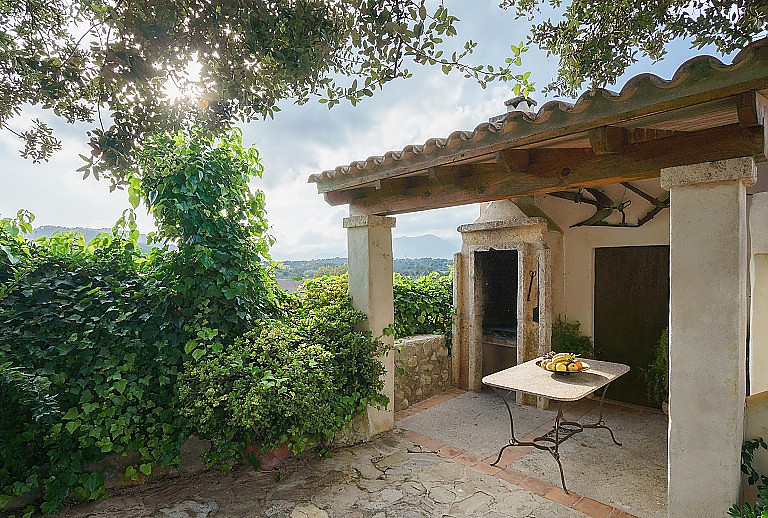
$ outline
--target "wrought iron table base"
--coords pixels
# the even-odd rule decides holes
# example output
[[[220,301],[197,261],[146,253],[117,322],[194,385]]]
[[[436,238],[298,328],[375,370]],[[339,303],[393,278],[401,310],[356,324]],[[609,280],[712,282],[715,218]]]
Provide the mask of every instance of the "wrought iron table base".
[[[494,390],[504,403],[507,409],[510,421],[510,429],[511,437],[507,445],[502,447],[495,462],[491,463],[491,467],[497,465],[500,461],[504,451],[507,447],[522,446],[530,446],[540,450],[548,451],[558,464],[562,486],[565,493],[569,493],[567,489],[559,453],[559,445],[587,428],[596,428],[608,430],[614,443],[618,446],[622,446],[616,439],[614,433],[603,421],[603,404],[608,385],[606,385],[601,392],[599,408],[599,417],[595,423],[582,423],[565,420],[562,408],[562,402],[558,402],[558,409],[553,428],[545,434],[528,441],[520,441],[515,437],[512,411],[507,398],[513,390],[506,391],[496,388]]]

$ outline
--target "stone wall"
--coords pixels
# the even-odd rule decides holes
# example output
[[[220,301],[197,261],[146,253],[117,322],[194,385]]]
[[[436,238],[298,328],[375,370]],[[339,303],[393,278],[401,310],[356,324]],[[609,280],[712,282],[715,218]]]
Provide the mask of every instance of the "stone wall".
[[[445,335],[417,335],[397,340],[395,355],[395,411],[403,410],[413,404],[446,391],[453,387],[451,376],[451,360],[448,350],[445,345]]]

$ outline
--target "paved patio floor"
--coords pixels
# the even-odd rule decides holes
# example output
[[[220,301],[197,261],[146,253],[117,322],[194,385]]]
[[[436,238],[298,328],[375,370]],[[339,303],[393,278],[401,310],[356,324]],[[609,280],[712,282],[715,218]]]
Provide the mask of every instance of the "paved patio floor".
[[[74,507],[62,513],[61,517],[156,517],[160,518],[279,517],[304,518],[347,517],[353,518],[432,517],[510,517],[517,518],[662,516],[661,503],[648,506],[659,512],[633,507],[637,499],[627,497],[625,485],[633,483],[652,500],[658,489],[646,490],[647,465],[633,463],[637,471],[625,470],[628,482],[616,483],[617,473],[624,468],[625,460],[614,450],[592,462],[604,446],[600,438],[573,439],[573,450],[563,448],[563,458],[572,493],[566,495],[552,477],[554,462],[546,452],[519,451],[507,453],[501,463],[505,468],[489,466],[489,457],[505,442],[508,429],[505,416],[491,397],[456,390],[419,404],[400,414],[397,429],[363,445],[335,450],[329,458],[320,459],[308,453],[285,463],[279,472],[257,472],[244,465],[227,474],[215,470],[197,474],[154,479],[144,485],[122,488],[107,500]],[[534,432],[551,418],[552,413],[517,406],[528,418],[520,433]],[[648,417],[614,411],[623,423],[615,428],[628,445],[635,424],[632,419]],[[591,401],[573,409],[578,413],[591,412]],[[594,484],[587,479],[599,475]],[[621,509],[633,509],[632,515]],[[642,479],[631,478],[639,473]]]
[[[567,503],[580,495],[643,518],[661,518],[667,516],[666,494],[667,490],[667,417],[650,409],[606,403],[603,414],[604,422],[611,427],[622,446],[615,446],[606,430],[588,429],[563,444],[560,449],[566,482],[572,495],[562,495],[561,501]],[[398,426],[410,430],[412,438],[423,436],[425,441],[436,440],[460,450],[463,454],[485,459],[486,465],[496,460],[499,450],[509,439],[509,421],[506,409],[500,399],[491,392],[476,393],[455,391],[416,405],[399,415]],[[523,487],[535,480],[544,487],[559,488],[561,483],[557,464],[548,452],[522,447],[506,448],[498,467],[505,469],[500,474],[511,480],[529,477]],[[515,434],[520,441],[544,434],[551,427],[556,410],[546,411],[514,404]],[[597,401],[586,400],[564,406],[566,417],[583,422],[595,422],[599,414]]]

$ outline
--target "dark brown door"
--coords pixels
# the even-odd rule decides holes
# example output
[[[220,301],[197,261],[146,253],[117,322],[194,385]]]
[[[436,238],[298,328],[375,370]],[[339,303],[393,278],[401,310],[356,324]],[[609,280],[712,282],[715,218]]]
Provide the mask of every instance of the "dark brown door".
[[[643,373],[653,358],[656,343],[668,324],[669,304],[669,246],[639,246],[631,247],[595,248],[594,329],[595,357],[602,360],[624,363],[631,367],[630,372],[610,385],[606,398],[642,405],[649,405],[646,394],[646,385]]]

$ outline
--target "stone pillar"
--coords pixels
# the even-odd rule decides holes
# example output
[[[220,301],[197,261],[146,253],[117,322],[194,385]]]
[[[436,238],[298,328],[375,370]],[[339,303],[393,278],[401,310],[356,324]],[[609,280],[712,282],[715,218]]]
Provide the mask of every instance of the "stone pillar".
[[[768,363],[768,192],[762,192],[752,195],[749,217],[751,242],[751,274],[750,349],[749,364],[750,394],[757,394],[768,390],[768,371],[765,367]]]
[[[668,515],[673,518],[695,516],[725,516],[729,507],[740,499],[740,454],[743,437],[745,399],[747,241],[746,214],[746,184],[755,181],[756,171],[753,159],[743,158],[664,169],[661,173],[661,184],[671,195],[670,232],[670,408],[668,439]]]
[[[551,350],[552,322],[552,270],[552,254],[550,249],[543,248],[537,251],[538,273],[537,279],[538,285],[538,303],[539,307],[538,314],[539,318],[538,325],[538,347],[537,356],[542,356]],[[549,406],[549,400],[545,398],[537,397],[537,407],[541,409],[547,409]]]
[[[369,317],[365,325],[375,338],[382,334],[383,329],[394,322],[393,295],[393,259],[391,230],[395,225],[395,218],[369,215],[354,215],[344,219],[343,226],[347,229],[348,247],[349,290],[355,308],[366,313]],[[383,393],[390,399],[389,404],[385,410],[379,410],[369,407],[367,412],[368,424],[367,439],[394,427],[394,356],[391,352],[381,359],[385,368]],[[382,336],[381,340],[387,345],[393,346],[393,338]]]
[[[460,253],[454,253],[453,303],[455,312],[453,316],[451,354],[452,379],[452,383],[461,387],[466,387],[467,383],[466,368],[467,362],[466,337],[467,312],[464,306],[466,303],[466,297],[465,293],[467,285],[466,278],[466,267],[464,256]],[[462,365],[465,365],[465,371],[462,375]]]
[[[533,317],[534,308],[538,306],[539,288],[538,266],[537,262],[538,256],[537,251],[532,243],[522,243],[519,248],[518,261],[517,329],[517,364],[521,364],[537,357],[539,352],[538,324],[534,322]],[[523,405],[537,406],[537,397],[518,391],[516,395],[516,402]],[[530,276],[532,272],[534,276],[532,280]]]

